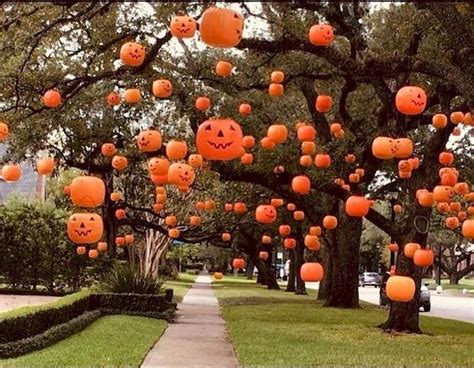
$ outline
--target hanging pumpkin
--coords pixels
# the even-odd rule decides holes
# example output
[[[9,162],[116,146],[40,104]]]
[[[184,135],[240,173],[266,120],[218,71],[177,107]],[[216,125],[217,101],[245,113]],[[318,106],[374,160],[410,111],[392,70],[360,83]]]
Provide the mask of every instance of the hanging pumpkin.
[[[397,243],[391,243],[389,246],[389,248],[390,252],[397,253],[399,248]]]
[[[292,249],[296,248],[296,240],[293,238],[285,238],[283,242],[284,248],[290,250],[288,249]]]
[[[165,224],[169,227],[176,227],[177,223],[177,219],[176,216],[173,215],[169,215],[165,217]]]
[[[281,207],[284,203],[283,199],[279,198],[272,198],[270,204],[276,208]]]
[[[245,203],[241,202],[236,202],[234,205],[234,212],[238,214],[241,214],[246,212],[247,211],[247,207]]]
[[[205,205],[204,209],[210,211],[215,209],[216,204],[214,200],[210,199],[209,199],[205,201],[204,204]]]
[[[315,103],[315,107],[317,111],[321,113],[325,113],[329,111],[332,105],[333,101],[331,96],[327,95],[319,95],[316,99]]]
[[[306,262],[301,266],[300,271],[300,276],[303,281],[308,282],[318,282],[322,280],[324,276],[324,272],[323,268],[321,264],[317,262]]]
[[[316,145],[314,142],[310,141],[303,141],[301,144],[301,153],[305,155],[312,155],[315,153],[316,149]]]
[[[446,115],[441,113],[433,115],[432,119],[432,123],[435,128],[438,129],[442,129],[446,127],[448,120]]]
[[[457,182],[457,176],[452,172],[447,172],[441,176],[441,180],[440,183],[441,185],[454,187],[454,186]]]
[[[460,223],[458,217],[452,216],[450,216],[445,219],[445,223],[446,227],[450,229],[454,229],[458,227]]]
[[[338,221],[336,217],[334,216],[328,215],[323,218],[323,227],[329,230],[332,230],[336,228],[338,224]]]
[[[135,67],[139,66],[144,62],[145,56],[145,47],[140,44],[136,42],[128,42],[123,44],[120,50],[120,58],[122,62],[126,65]]]
[[[432,265],[434,260],[434,255],[432,250],[430,249],[418,249],[420,250],[416,250],[413,257],[413,261],[416,266],[421,267],[427,267]]]
[[[462,227],[462,233],[465,238],[472,239],[474,238],[474,219],[468,219],[464,221]]]
[[[114,202],[117,202],[121,200],[122,198],[122,196],[120,192],[112,192],[110,195],[110,200]]]
[[[467,183],[465,182],[459,182],[454,185],[454,190],[456,194],[461,195],[465,195],[469,193],[469,187]]]
[[[439,185],[434,187],[433,192],[433,197],[434,201],[439,202],[450,202],[453,195],[453,190],[452,188],[448,186]]]
[[[233,210],[233,204],[231,203],[226,203],[224,206],[224,210],[225,212],[229,212]]]
[[[153,203],[152,210],[156,213],[160,213],[164,208],[164,204],[162,203],[155,203],[154,205]]]
[[[173,87],[172,82],[166,79],[158,79],[153,82],[152,87],[152,92],[155,97],[163,98],[167,98],[170,97],[173,91]]]
[[[360,179],[361,178],[365,175],[365,170],[362,168],[357,168],[355,171],[356,174],[359,175]]]
[[[180,230],[176,228],[172,228],[168,230],[168,236],[173,239],[179,238],[180,234]]]
[[[186,155],[188,150],[187,145],[185,141],[180,141],[176,140],[172,139],[174,140],[169,141],[166,146],[166,156],[171,160],[179,160],[184,159]]]
[[[360,179],[360,176],[358,174],[354,173],[353,173],[349,175],[349,182],[352,183],[359,183]]]
[[[114,144],[112,143],[103,143],[101,147],[101,151],[102,155],[106,157],[110,157],[114,156],[116,152],[116,148]]]
[[[309,234],[310,235],[306,235],[304,239],[304,243],[307,248],[313,251],[318,251],[320,248],[320,244],[318,236]]]
[[[271,74],[271,83],[282,83],[284,80],[285,76],[283,72],[281,71],[273,71]]]
[[[256,209],[255,213],[255,217],[258,222],[264,224],[269,224],[274,223],[277,217],[277,211],[275,207],[271,205],[259,205]]]
[[[126,103],[133,104],[140,102],[142,98],[141,96],[141,92],[140,90],[136,88],[131,88],[133,89],[129,89],[125,90],[123,94],[124,100]]]
[[[284,92],[284,87],[282,84],[272,83],[269,86],[268,91],[269,95],[274,97],[278,97],[283,96]]]
[[[372,144],[372,153],[376,158],[386,160],[395,158],[394,157],[394,141],[392,138],[386,137],[378,137],[376,138],[375,138]]]
[[[211,104],[211,100],[207,97],[203,96],[196,98],[195,105],[196,109],[201,110],[199,111],[204,111],[210,108]]]
[[[284,224],[279,226],[279,232],[280,236],[285,237],[289,235],[290,235],[291,231],[291,227],[288,225],[287,225]]]
[[[261,243],[264,244],[270,244],[272,243],[272,239],[271,237],[267,235],[263,235],[261,239]]]
[[[311,182],[309,178],[307,176],[303,175],[298,175],[300,176],[295,176],[292,180],[292,182],[291,187],[293,191],[302,195],[305,195],[309,193],[311,189]]]
[[[168,175],[167,173],[163,175],[156,175],[150,174],[150,178],[152,182],[156,185],[163,185],[168,183]]]
[[[188,164],[192,166],[193,168],[197,168],[202,167],[203,163],[203,159],[202,155],[198,154],[190,154],[188,158]]]
[[[249,153],[245,153],[240,159],[242,164],[245,165],[251,165],[253,162],[253,154]]]
[[[9,128],[7,124],[3,122],[0,121],[0,142],[1,142],[7,138],[9,134]]]
[[[311,226],[309,230],[310,235],[319,236],[317,237],[321,236],[322,232],[322,230],[320,226]]]
[[[349,164],[351,164],[355,162],[356,158],[354,154],[347,154],[345,157],[345,162]]]
[[[250,104],[246,103],[243,103],[239,105],[239,113],[244,116],[247,116],[251,114],[252,110],[252,108]]]
[[[425,92],[422,88],[415,86],[405,86],[400,89],[397,93],[395,103],[397,108],[400,113],[407,115],[417,115],[422,114],[426,106],[427,101],[427,97]]]
[[[259,259],[261,259],[265,261],[267,260],[269,256],[268,252],[262,251],[260,252],[259,253]]]
[[[238,13],[232,10],[224,8],[210,7],[202,14],[201,22],[199,28],[202,41],[211,46],[225,48],[235,47],[239,44],[243,34],[244,18]]]
[[[304,167],[310,167],[312,165],[313,161],[312,157],[309,155],[302,155],[299,160],[299,164]]]
[[[115,217],[119,220],[123,219],[127,217],[126,211],[123,209],[117,209],[115,212]]]
[[[413,258],[415,251],[418,251],[416,250],[421,249],[421,246],[417,243],[406,243],[404,247],[404,253],[405,257],[409,258]]]
[[[202,221],[201,222],[201,217],[199,216],[191,216],[190,219],[190,224],[193,226],[200,226]]]
[[[294,211],[295,211],[296,207],[297,206],[293,203],[288,203],[287,206],[287,210],[291,212]]]
[[[196,134],[196,145],[199,152],[203,157],[209,160],[231,160],[241,156],[243,135],[240,125],[231,119],[216,119],[214,120],[208,120],[200,125]]]
[[[436,207],[437,211],[441,213],[447,212],[449,208],[449,204],[446,202],[439,202]]]
[[[255,146],[255,138],[252,136],[244,136],[242,140],[242,147],[246,149],[250,149]]]
[[[99,255],[99,253],[97,249],[90,249],[88,252],[88,257],[91,259],[97,259]]]
[[[162,138],[160,132],[156,130],[148,129],[150,130],[141,131],[137,137],[137,142],[138,148],[140,152],[152,152],[157,151],[161,148],[162,142]]]
[[[297,136],[299,140],[303,142],[310,141],[314,141],[314,140],[316,136],[316,131],[314,127],[309,125],[301,125],[297,130]]]
[[[93,208],[101,206],[104,202],[106,189],[105,188],[105,184],[103,180],[99,178],[91,176],[81,176],[74,178],[70,186],[71,190],[70,195],[72,201],[75,206],[83,207],[88,208]]]
[[[402,206],[400,204],[397,204],[393,205],[393,210],[395,214],[400,214],[402,210]]]
[[[128,164],[128,161],[126,157],[124,156],[118,155],[114,155],[111,162],[112,167],[118,171],[122,171],[127,168]]]
[[[317,154],[315,158],[315,166],[319,168],[328,168],[331,164],[331,159],[330,155],[326,154]]]
[[[62,98],[60,93],[56,90],[50,90],[46,91],[43,96],[43,102],[45,106],[50,108],[54,108],[58,107],[61,103]]]
[[[153,157],[148,161],[147,166],[149,173],[153,175],[166,175],[168,172],[170,165],[170,163],[168,159],[164,157]]]
[[[195,207],[197,210],[201,211],[205,209],[205,202],[201,201],[197,201],[199,202],[196,202]]]
[[[309,31],[309,40],[312,45],[319,46],[330,46],[334,39],[334,34],[333,27],[328,24],[316,24],[311,27]]]
[[[223,273],[221,272],[215,272],[214,275],[215,280],[219,280],[223,279]]]
[[[76,249],[76,253],[79,255],[85,255],[87,251],[87,248],[83,246],[78,246]]]
[[[245,266],[245,260],[242,258],[234,258],[232,261],[232,267],[235,269],[243,269]]]
[[[413,142],[408,138],[399,138],[394,141],[393,144],[394,157],[399,158],[407,158],[412,155],[413,151]]]
[[[123,236],[117,236],[115,239],[115,244],[120,248],[124,246],[125,246],[126,242],[125,244],[125,237]]]
[[[229,62],[222,60],[216,64],[215,71],[217,75],[223,77],[227,77],[231,75],[232,73],[233,65]]]
[[[106,100],[108,105],[114,107],[112,106],[116,106],[120,104],[121,100],[120,94],[116,92],[112,92],[107,95]]]
[[[356,217],[362,217],[366,216],[369,211],[369,205],[368,201],[365,197],[359,196],[351,196],[346,200],[345,204],[345,208],[346,212],[349,216]]]
[[[456,125],[463,122],[464,118],[464,113],[460,111],[455,111],[450,114],[450,119],[451,123],[456,124]]]
[[[466,220],[467,216],[467,212],[465,211],[459,211],[457,214],[457,218],[458,218],[460,222],[464,222]]]
[[[106,242],[100,241],[102,242],[98,242],[97,246],[97,250],[102,253],[106,252],[108,248],[108,246],[107,242]]]
[[[125,238],[125,243],[128,245],[133,244],[134,240],[134,235],[132,234],[126,234],[124,238]]]
[[[1,177],[7,182],[15,182],[19,180],[21,176],[21,169],[20,165],[9,165],[9,164],[3,166],[1,172]]]
[[[303,221],[305,216],[304,212],[297,210],[299,211],[294,211],[293,213],[293,217],[295,221]]]
[[[467,112],[464,116],[463,123],[466,125],[470,126],[474,125],[474,119],[471,113],[469,112]]]
[[[432,206],[434,201],[433,194],[433,193],[427,191],[425,192],[421,192],[418,196],[418,203],[423,207],[430,207]]]
[[[67,232],[69,239],[73,242],[77,244],[91,244],[97,242],[102,238],[103,232],[103,224],[102,217],[95,213],[77,213],[70,216],[67,223]]]
[[[192,185],[194,181],[195,177],[195,173],[193,167],[187,164],[181,163],[174,163],[170,165],[168,172],[168,182],[175,185],[180,186],[184,186],[188,187]]]
[[[412,278],[404,276],[390,276],[387,281],[386,286],[386,294],[389,299],[396,302],[410,302],[414,297],[416,288],[414,280]]]
[[[169,28],[172,35],[177,38],[192,38],[196,32],[197,26],[195,19],[187,15],[182,15],[180,16],[176,16],[172,18]]]
[[[439,163],[444,166],[451,166],[454,161],[454,157],[453,153],[449,152],[443,152],[439,154]]]
[[[281,144],[285,142],[287,140],[288,134],[288,130],[286,126],[282,124],[274,124],[269,127],[267,133],[267,137],[269,138],[277,144]]]
[[[54,158],[48,157],[47,158],[39,159],[36,163],[37,172],[41,175],[51,175],[53,172],[55,167],[55,163]]]
[[[272,150],[276,147],[276,143],[271,139],[269,137],[265,137],[261,139],[260,144],[262,148],[268,150]]]

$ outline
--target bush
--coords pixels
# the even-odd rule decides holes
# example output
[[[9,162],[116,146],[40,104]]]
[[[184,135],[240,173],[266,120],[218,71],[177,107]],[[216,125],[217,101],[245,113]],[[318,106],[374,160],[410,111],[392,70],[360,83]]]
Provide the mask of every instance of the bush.
[[[129,265],[116,265],[113,270],[105,274],[101,281],[100,281],[98,289],[102,292],[109,293],[141,294],[156,295],[162,293],[162,281],[158,278],[151,275],[145,275],[139,272]]]

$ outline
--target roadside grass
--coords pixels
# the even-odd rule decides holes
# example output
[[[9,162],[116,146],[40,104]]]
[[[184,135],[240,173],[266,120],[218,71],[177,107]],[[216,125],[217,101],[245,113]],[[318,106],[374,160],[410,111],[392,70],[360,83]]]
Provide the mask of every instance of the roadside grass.
[[[355,310],[331,308],[323,308],[320,302],[315,301],[315,292],[310,290],[309,296],[299,296],[282,291],[272,291],[247,280],[226,276],[223,280],[214,282],[213,286],[222,308],[225,321],[240,363],[245,366],[257,365],[274,366],[355,365],[388,366],[442,366],[463,365],[474,366],[472,347],[474,343],[474,328],[472,324],[438,318],[421,316],[421,325],[424,335],[399,334],[391,334],[380,331],[376,326],[386,320],[387,311],[376,306],[361,303],[363,307]]]
[[[441,279],[441,284],[444,290],[457,290],[462,291],[463,289],[474,290],[474,279],[467,279],[465,278],[460,280],[459,284],[452,284],[454,285],[449,284],[449,280],[445,279]],[[428,283],[428,289],[432,290],[436,290],[437,285],[434,279],[423,279],[423,283]]]
[[[185,273],[179,273],[178,279],[174,280],[169,280],[164,283],[164,288],[171,288],[174,290],[173,295],[176,302],[181,302],[183,298],[187,292],[192,286],[195,281],[196,277],[197,276]]]
[[[100,318],[82,331],[47,348],[16,358],[0,361],[0,366],[16,366],[20,367],[33,366],[139,366],[149,350],[162,334],[167,325],[165,321],[143,317],[116,315]]]

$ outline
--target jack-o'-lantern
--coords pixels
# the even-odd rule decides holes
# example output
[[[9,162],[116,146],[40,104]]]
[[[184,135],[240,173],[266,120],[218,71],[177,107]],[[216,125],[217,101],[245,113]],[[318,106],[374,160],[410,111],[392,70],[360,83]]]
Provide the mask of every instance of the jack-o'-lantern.
[[[439,155],[439,163],[444,166],[448,166],[452,165],[453,161],[454,161],[454,157],[453,153],[449,152],[441,152]]]
[[[457,213],[457,217],[461,223],[466,220],[467,216],[467,212],[465,211],[460,211]]]
[[[261,259],[265,261],[267,260],[269,256],[268,252],[262,251],[260,252],[259,253],[259,259]]]
[[[132,234],[126,234],[124,238],[125,238],[125,243],[129,245],[132,244],[133,244],[134,240],[134,235]]]
[[[282,124],[274,124],[269,127],[267,131],[267,137],[269,138],[277,144],[281,144],[285,142],[287,140],[288,134],[288,130],[286,126]]]
[[[143,62],[145,58],[145,47],[138,43],[134,42],[128,42],[123,44],[120,50],[120,58],[122,62],[126,65],[131,66],[140,66]]]
[[[421,247],[420,245],[421,244],[409,242],[411,243],[406,243],[403,250],[404,252],[405,257],[409,258],[413,258],[415,251],[422,248]]]
[[[221,236],[222,241],[227,242],[231,240],[231,234],[226,232],[224,233],[222,233]]]
[[[390,243],[388,249],[389,247],[390,252],[394,252],[394,253],[398,252],[398,250],[399,248],[397,243]]]
[[[282,83],[284,80],[285,76],[283,72],[281,71],[273,71],[271,74],[270,81],[271,79],[271,83]]]
[[[309,155],[302,155],[299,160],[299,164],[304,167],[310,167],[312,165],[313,161],[312,157]]]
[[[212,199],[207,199],[206,201],[205,199],[204,205],[205,205],[204,209],[208,211],[214,210],[216,206],[216,202]]]
[[[256,209],[255,213],[255,217],[258,222],[264,224],[269,224],[274,223],[277,217],[277,211],[275,207],[271,205],[259,205]]]
[[[120,104],[121,100],[120,94],[116,92],[112,92],[107,95],[106,100],[108,105],[114,107],[112,106],[116,106]]]
[[[78,246],[76,249],[76,253],[79,255],[85,255],[87,252],[87,248],[84,246]]]
[[[91,259],[97,259],[99,255],[99,253],[97,249],[89,249],[88,253],[88,257]]]
[[[351,175],[350,173],[348,178],[350,183],[359,183],[360,181],[360,176],[356,173],[352,173]]]
[[[123,219],[127,217],[127,214],[125,210],[123,209],[117,209],[115,212],[115,217],[119,220]]]
[[[311,27],[309,31],[309,39],[310,43],[316,46],[328,46],[332,43],[334,38],[334,34],[333,27],[328,24],[316,24]]]
[[[338,219],[334,216],[328,215],[323,218],[323,227],[329,230],[332,230],[336,228],[338,224]]]
[[[454,185],[454,190],[456,194],[461,195],[465,195],[469,193],[469,187],[467,183],[465,182],[459,182]]]
[[[372,153],[376,158],[386,160],[395,158],[394,157],[394,141],[392,138],[386,137],[378,137],[376,138],[375,138],[372,144]]]
[[[170,97],[173,91],[173,87],[172,82],[166,79],[158,79],[153,82],[152,87],[152,92],[155,97],[163,98],[167,98]]]
[[[433,194],[433,193],[427,191],[423,191],[418,193],[417,194],[417,199],[419,204],[423,207],[430,207],[432,206],[434,201]]]
[[[47,158],[43,158],[38,160],[36,164],[37,172],[42,175],[51,175],[54,170],[55,166],[55,163],[54,158],[48,157]]]
[[[399,138],[394,141],[393,146],[394,153],[394,157],[399,158],[407,158],[412,155],[413,151],[413,142],[408,138]]]
[[[329,111],[332,105],[332,97],[328,95],[319,95],[316,99],[315,103],[315,107],[317,111],[321,113],[325,113]]]
[[[246,149],[249,149],[255,146],[255,138],[252,136],[244,136],[242,140],[242,147]]]
[[[114,155],[116,156],[113,156],[111,164],[114,169],[118,171],[122,171],[126,169],[128,165],[128,161],[126,157],[124,156],[118,155]]]
[[[243,269],[245,266],[245,260],[242,258],[236,258],[232,260],[232,267],[236,269]]]
[[[241,202],[236,202],[233,209],[235,213],[240,214],[245,213],[247,211],[247,207],[245,203]]]
[[[21,169],[20,165],[12,165],[8,164],[3,166],[1,171],[1,175],[3,179],[7,182],[15,182],[19,180],[21,176]]]
[[[224,212],[228,212],[232,211],[234,206],[233,205],[232,203],[226,203],[224,206]]]
[[[58,107],[61,103],[62,98],[60,93],[56,90],[49,90],[44,93],[43,98],[43,102],[45,106],[50,108],[54,108]]]
[[[215,272],[214,274],[214,278],[215,280],[219,280],[223,279],[223,273],[221,272]]]
[[[268,150],[272,150],[276,147],[276,143],[271,139],[268,137],[264,137],[260,140],[260,144],[263,149]]]
[[[165,224],[169,227],[176,227],[177,223],[177,219],[176,216],[172,215],[167,215],[165,219]]]
[[[309,125],[301,125],[297,130],[297,136],[299,140],[303,142],[310,141],[314,141],[314,140],[316,136],[316,131],[314,127]]]
[[[433,197],[434,201],[439,202],[450,202],[452,198],[453,194],[453,190],[450,186],[439,185],[434,187],[433,192]]]
[[[282,224],[284,225],[280,225],[278,230],[281,237],[285,237],[289,236],[291,232],[291,228],[290,225]]]
[[[189,187],[193,184],[195,177],[195,173],[193,167],[187,164],[183,163],[174,163],[170,165],[168,172],[168,182],[175,185],[180,186],[185,186]]]
[[[222,60],[221,60],[216,64],[215,71],[218,76],[225,77],[227,77],[231,75],[232,73],[233,65],[229,62]]]
[[[432,123],[435,128],[437,129],[441,129],[446,127],[448,120],[446,115],[441,113],[433,115],[432,119]]]
[[[304,243],[307,248],[312,251],[318,251],[320,248],[320,244],[319,239],[317,236],[309,234],[310,235],[306,235],[304,239]]]
[[[249,153],[245,153],[241,158],[241,163],[244,165],[251,165],[253,162],[253,154]]]
[[[351,196],[346,200],[345,207],[346,212],[349,216],[356,217],[362,217],[366,216],[369,211],[369,206],[368,201],[365,197],[359,196]]]
[[[67,223],[67,233],[70,240],[77,244],[89,244],[97,242],[102,238],[103,232],[103,222],[102,217],[95,213],[77,213],[70,216]]]
[[[451,171],[449,171],[447,172],[441,176],[441,180],[439,184],[453,187],[457,182],[458,177]]]
[[[449,203],[447,202],[438,202],[436,208],[438,212],[443,213],[447,212],[449,209]]]
[[[462,227],[462,233],[465,238],[473,239],[474,237],[474,219],[468,219],[464,221]]]
[[[316,149],[316,145],[314,142],[310,141],[303,141],[301,144],[301,153],[305,155],[312,155],[315,153]]]
[[[99,178],[91,176],[81,176],[74,178],[70,186],[70,196],[72,201],[74,205],[82,207],[90,208],[94,208],[102,205],[104,201],[105,197],[105,184],[103,180]]]
[[[291,212],[295,211],[296,209],[296,205],[293,203],[288,203],[287,206],[287,210]]]
[[[184,159],[186,155],[188,150],[187,145],[185,141],[172,140],[167,143],[166,148],[166,156],[171,160],[179,160]]]
[[[162,138],[160,132],[156,130],[149,129],[144,131],[140,132],[137,138],[137,143],[139,151],[144,152],[152,152],[156,151],[160,149],[162,144]]]
[[[170,166],[170,163],[168,159],[164,157],[153,157],[148,161],[147,166],[149,173],[153,175],[166,175]]]
[[[351,164],[355,162],[356,158],[354,154],[347,154],[345,157],[345,162],[349,164]]]
[[[251,114],[252,110],[252,108],[250,104],[247,103],[243,103],[239,105],[239,109],[238,109],[240,114],[244,116],[247,116]]]
[[[271,83],[268,88],[268,92],[270,96],[277,97],[283,96],[284,92],[284,86],[281,84],[275,83]]]
[[[242,152],[242,146],[243,134],[240,125],[231,119],[217,119],[215,120],[208,120],[200,125],[196,134],[196,145],[199,152],[203,157],[209,160],[231,160],[240,156]]]
[[[190,154],[188,158],[188,164],[191,166],[195,168],[199,168],[200,167],[203,165],[203,159],[202,155],[198,154]]]
[[[450,114],[450,119],[451,123],[455,124],[459,124],[463,122],[464,118],[464,113],[460,111],[455,111]]]
[[[8,137],[9,133],[9,128],[7,124],[3,122],[0,121],[0,142],[4,140]]]
[[[400,160],[398,163],[398,170],[401,172],[410,172],[413,170],[412,166],[408,160]]]
[[[292,182],[291,187],[293,191],[300,194],[305,195],[309,193],[311,189],[311,182],[309,178],[307,176],[303,175],[298,175],[300,176],[295,176],[292,180]]]
[[[180,15],[173,17],[170,23],[170,31],[173,36],[177,38],[192,38],[196,32],[197,26],[195,19],[189,16],[185,15]]]
[[[452,216],[450,216],[445,219],[445,223],[446,227],[450,229],[454,229],[458,227],[460,223],[458,217]]]
[[[427,97],[425,92],[422,88],[415,86],[405,86],[400,89],[397,93],[395,103],[397,108],[400,113],[407,115],[417,115],[422,114],[426,106],[427,101]]]
[[[399,276],[393,275],[388,278],[386,285],[386,294],[389,299],[396,302],[410,302],[414,297],[416,288],[414,280],[412,278],[405,276]]]
[[[210,46],[226,48],[234,47],[239,44],[243,34],[244,18],[238,13],[232,10],[223,8],[209,7],[202,15],[200,26],[199,28],[202,41]]]
[[[305,213],[303,211],[297,210],[293,212],[293,217],[295,221],[303,221],[305,217]]]
[[[319,168],[328,168],[331,164],[331,159],[330,155],[326,154],[317,154],[315,158],[315,166]]]
[[[110,157],[114,156],[116,152],[116,148],[114,144],[112,143],[103,143],[101,147],[101,151],[102,155],[106,157]]]
[[[115,242],[116,246],[120,247],[120,248],[124,246],[125,246],[125,237],[123,236],[118,236],[115,238]]]
[[[106,242],[100,241],[102,242],[98,242],[97,246],[97,250],[102,253],[106,252],[108,248],[108,246],[107,242]]]
[[[285,238],[283,242],[284,248],[290,250],[288,249],[292,249],[296,248],[296,240],[293,238]]]
[[[140,89],[135,88],[131,88],[124,91],[123,96],[125,102],[130,104],[134,104],[140,102],[142,98]]]
[[[119,192],[112,192],[110,195],[110,200],[114,202],[117,202],[121,200],[122,198],[122,194]]]
[[[321,236],[322,232],[322,230],[320,226],[311,226],[309,230],[310,235]]]

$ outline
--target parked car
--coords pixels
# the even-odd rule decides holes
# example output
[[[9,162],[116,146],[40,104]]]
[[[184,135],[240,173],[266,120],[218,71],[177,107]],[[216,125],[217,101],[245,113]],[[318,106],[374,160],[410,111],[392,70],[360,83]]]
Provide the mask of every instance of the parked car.
[[[430,295],[429,289],[427,288],[428,284],[422,284],[420,290],[419,303],[419,307],[422,307],[425,312],[429,312],[431,310]],[[379,305],[382,306],[388,305],[390,302],[386,294],[386,282],[388,279],[388,277],[384,277],[380,287],[380,292]]]
[[[381,282],[381,278],[379,274],[374,272],[365,272],[359,276],[359,286],[366,287],[364,286],[368,285],[376,287],[380,287]]]

